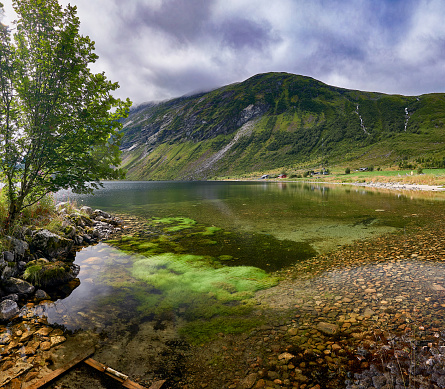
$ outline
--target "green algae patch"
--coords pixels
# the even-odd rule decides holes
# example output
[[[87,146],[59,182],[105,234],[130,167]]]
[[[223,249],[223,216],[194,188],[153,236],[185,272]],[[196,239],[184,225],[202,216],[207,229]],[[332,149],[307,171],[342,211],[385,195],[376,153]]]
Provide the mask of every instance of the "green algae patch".
[[[253,301],[254,293],[259,290],[271,287],[277,284],[278,279],[271,276],[261,269],[247,266],[229,267],[224,266],[208,257],[185,254],[164,253],[159,255],[138,258],[134,263],[131,272],[133,277],[146,283],[147,287],[152,289],[155,293],[142,293],[138,295],[139,303],[139,310],[143,312],[154,312],[159,315],[169,311],[184,317],[186,324],[181,327],[180,331],[191,343],[197,343],[209,340],[219,333],[239,333],[259,325],[258,318],[254,319],[249,316],[255,308]]]
[[[206,236],[213,235],[217,232],[221,231],[222,229],[218,227],[212,226],[208,227],[205,227],[205,229],[202,233],[201,231],[201,235]]]
[[[233,334],[246,331],[261,324],[261,318],[251,313],[259,308],[252,299],[257,291],[275,286],[278,282],[278,278],[270,273],[286,266],[315,255],[309,244],[276,239],[272,235],[239,231],[235,232],[227,231],[214,226],[206,226],[187,218],[153,218],[145,224],[131,237],[127,236],[107,242],[133,256],[132,264],[128,269],[128,276],[134,280],[132,284],[128,283],[137,302],[137,310],[143,315],[153,315],[157,318],[169,316],[182,318],[180,330],[189,342],[196,343],[205,342],[219,333]],[[107,285],[122,288],[122,280],[127,277],[123,274],[114,277],[108,276]]]
[[[168,225],[173,224],[172,226],[168,226],[163,229],[167,232],[172,232],[181,231],[185,229],[189,229],[193,227],[197,222],[194,220],[189,218],[183,217],[174,217],[170,218],[162,218],[160,219],[154,218],[153,221],[156,224],[161,224]]]
[[[164,253],[164,254],[138,259],[133,266],[132,275],[167,293],[177,294],[180,299],[180,294],[191,292],[204,293],[221,301],[241,300],[252,296],[255,291],[273,286],[277,281],[263,270],[253,267],[244,266],[234,267],[228,267],[222,266],[206,257],[187,254]]]

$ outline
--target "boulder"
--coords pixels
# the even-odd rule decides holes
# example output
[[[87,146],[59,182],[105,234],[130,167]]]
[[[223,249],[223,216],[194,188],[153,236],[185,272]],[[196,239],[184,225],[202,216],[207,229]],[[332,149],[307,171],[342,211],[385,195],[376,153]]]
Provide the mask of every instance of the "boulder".
[[[1,298],[1,301],[5,300],[9,300],[7,299],[17,302],[19,301],[19,295],[17,294],[10,294],[6,296]]]
[[[45,229],[43,229],[34,234],[32,240],[31,245],[33,250],[42,252],[49,257],[53,257],[54,258],[59,256],[68,254],[73,247],[73,241],[69,239],[64,238]]]
[[[17,304],[15,301],[9,300],[8,299],[3,301],[0,304],[0,321],[7,321],[11,319],[20,312]]]
[[[64,227],[63,231],[66,237],[70,239],[73,239],[75,237],[76,233],[76,229],[75,227],[71,225],[68,225]]]
[[[89,216],[91,216],[93,213],[93,209],[90,207],[86,206],[82,206],[80,209],[80,213],[81,212]]]
[[[6,280],[17,275],[18,273],[18,271],[16,267],[5,266],[3,270],[1,275],[1,279],[4,280]]]
[[[38,301],[50,299],[50,297],[44,290],[40,289],[38,289],[35,293],[34,298]]]
[[[5,251],[4,253],[3,251],[3,257],[4,261],[9,262],[14,262],[15,258],[13,253],[9,251]]]
[[[31,294],[35,291],[35,287],[31,284],[28,282],[24,280],[12,277],[8,278],[10,279],[4,281],[3,284],[3,289],[8,293],[27,294]]]
[[[10,250],[11,251],[15,254],[15,260],[23,258],[28,250],[29,250],[29,246],[27,242],[19,239],[14,238],[10,236],[6,236],[5,238],[9,244]]]
[[[110,219],[111,217],[111,215],[101,210],[97,209],[92,213],[92,217],[95,218],[101,217],[105,219]]]

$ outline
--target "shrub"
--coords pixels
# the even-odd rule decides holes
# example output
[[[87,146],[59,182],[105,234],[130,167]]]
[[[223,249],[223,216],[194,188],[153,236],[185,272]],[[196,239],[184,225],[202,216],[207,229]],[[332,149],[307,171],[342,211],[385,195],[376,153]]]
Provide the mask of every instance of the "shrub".
[[[345,174],[350,174],[350,169],[348,166],[345,170]]]

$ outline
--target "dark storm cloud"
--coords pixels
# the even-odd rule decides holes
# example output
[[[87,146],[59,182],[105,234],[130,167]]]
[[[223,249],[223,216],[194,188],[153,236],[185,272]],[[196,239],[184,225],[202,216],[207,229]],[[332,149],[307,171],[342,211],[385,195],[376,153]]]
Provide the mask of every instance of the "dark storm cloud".
[[[223,21],[217,30],[221,35],[221,39],[223,44],[228,46],[233,49],[237,50],[246,49],[262,51],[266,49],[275,42],[279,41],[278,37],[274,36],[270,24],[266,21],[262,21],[262,23],[242,18],[236,18]]]
[[[135,28],[142,27],[158,30],[174,38],[182,43],[193,41],[202,33],[204,27],[211,15],[211,11],[214,1],[210,0],[166,0],[161,3],[159,7],[154,8],[149,6],[149,2],[138,2],[133,15],[128,21],[133,24]]]
[[[78,6],[78,13],[81,23],[81,32],[96,41],[96,51],[100,58],[93,68],[94,72],[104,71],[112,81],[118,81],[121,86],[118,96],[131,98],[136,102],[165,99],[244,80],[254,74],[273,71],[283,71],[310,76],[327,83],[347,88],[406,94],[445,92],[445,1],[439,0],[285,0],[156,0],[58,0],[64,5],[70,2]],[[5,11],[11,10],[8,2]]]

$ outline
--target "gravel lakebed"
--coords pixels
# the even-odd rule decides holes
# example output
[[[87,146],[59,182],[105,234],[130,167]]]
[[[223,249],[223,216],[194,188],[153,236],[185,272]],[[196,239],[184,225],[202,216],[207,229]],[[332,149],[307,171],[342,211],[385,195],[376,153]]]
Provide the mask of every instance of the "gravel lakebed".
[[[135,381],[148,388],[161,380],[167,380],[161,388],[208,389],[292,388],[307,389],[334,388],[445,388],[445,327],[445,221],[432,211],[427,226],[414,228],[408,233],[391,234],[367,241],[361,241],[297,264],[278,273],[283,279],[277,286],[256,293],[256,308],[253,314],[263,319],[264,324],[241,335],[219,334],[215,340],[201,345],[190,345],[178,336],[174,328],[179,322],[177,317],[166,317],[158,321],[136,322],[130,317],[120,317],[111,333],[89,332],[67,333],[47,323],[36,311],[39,305],[29,304],[22,308],[19,320],[9,326],[2,334],[3,351],[0,370],[11,370],[11,355],[17,351],[22,357],[20,380],[11,381],[6,387],[15,388],[26,386],[89,347],[96,347],[94,358],[127,374]],[[112,388],[120,386],[85,366],[80,365],[48,387],[55,388]],[[137,220],[129,218],[123,221],[129,225]]]

